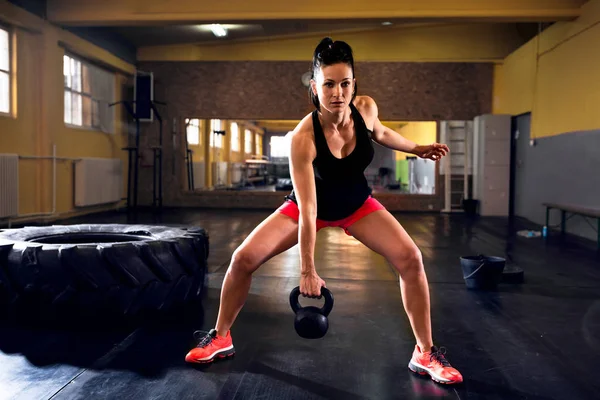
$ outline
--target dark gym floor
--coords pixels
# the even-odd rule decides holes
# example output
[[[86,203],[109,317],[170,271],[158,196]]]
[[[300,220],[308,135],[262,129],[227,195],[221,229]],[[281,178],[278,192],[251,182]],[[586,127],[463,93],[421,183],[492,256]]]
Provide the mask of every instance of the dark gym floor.
[[[507,241],[507,219],[488,218],[471,221],[459,215],[396,214],[422,250],[431,290],[434,342],[447,348],[448,360],[464,374],[465,382],[458,386],[441,386],[406,369],[415,342],[402,306],[397,276],[384,260],[339,230],[326,229],[319,233],[316,254],[316,268],[334,294],[335,302],[328,334],[321,340],[305,340],[296,335],[287,295],[300,282],[297,247],[271,260],[256,273],[247,302],[232,330],[237,356],[206,367],[192,367],[183,360],[193,342],[192,331],[214,327],[221,284],[232,251],[265,215],[266,211],[166,210],[161,216],[140,213],[135,221],[119,213],[90,216],[60,223],[133,222],[194,225],[206,228],[210,233],[209,287],[204,316],[168,325],[151,325],[131,330],[107,329],[103,331],[34,329],[4,324],[0,326],[0,399],[13,399],[343,399],[591,399],[600,398],[600,380],[596,379],[600,357],[600,259],[592,244],[572,239],[562,244],[553,239],[547,247],[539,238],[512,237]],[[510,256],[513,263],[525,270],[525,284],[501,284],[497,292],[473,292],[465,288],[458,257],[479,254]],[[540,228],[519,220],[513,229]]]

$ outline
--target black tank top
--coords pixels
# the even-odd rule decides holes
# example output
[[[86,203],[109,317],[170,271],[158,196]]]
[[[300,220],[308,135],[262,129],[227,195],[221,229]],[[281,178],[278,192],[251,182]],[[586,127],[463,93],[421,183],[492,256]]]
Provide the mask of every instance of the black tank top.
[[[313,168],[315,177],[317,206],[317,218],[322,220],[331,221],[339,220],[348,217],[359,208],[365,202],[372,192],[364,175],[365,170],[373,159],[374,151],[371,139],[371,131],[367,128],[364,120],[354,104],[350,103],[351,113],[353,119],[356,138],[356,144],[354,150],[347,156],[341,159],[334,156],[330,151],[316,110],[312,114],[316,151],[316,157],[313,162]],[[293,189],[291,194],[285,197],[297,203]]]

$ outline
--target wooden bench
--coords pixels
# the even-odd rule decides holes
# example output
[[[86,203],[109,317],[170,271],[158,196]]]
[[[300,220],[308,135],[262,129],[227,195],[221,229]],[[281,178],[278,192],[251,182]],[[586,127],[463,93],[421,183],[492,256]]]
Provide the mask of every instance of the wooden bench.
[[[566,217],[567,213],[576,214],[597,219],[597,232],[598,236],[597,247],[600,251],[600,208],[584,207],[572,204],[556,203],[542,203],[546,208],[546,221],[545,226],[548,227],[549,225],[549,214],[551,209],[557,209],[561,211],[561,235],[565,235]]]

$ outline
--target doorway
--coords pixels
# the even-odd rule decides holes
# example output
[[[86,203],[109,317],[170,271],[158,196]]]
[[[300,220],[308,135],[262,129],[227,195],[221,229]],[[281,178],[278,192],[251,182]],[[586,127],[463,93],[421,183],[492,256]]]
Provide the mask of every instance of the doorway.
[[[520,115],[514,116],[511,121],[511,150],[510,173],[509,217],[511,220],[516,216],[526,217],[528,214],[528,209],[529,205],[527,192],[528,188],[527,170],[528,158],[528,148],[530,144],[531,113],[526,113]]]

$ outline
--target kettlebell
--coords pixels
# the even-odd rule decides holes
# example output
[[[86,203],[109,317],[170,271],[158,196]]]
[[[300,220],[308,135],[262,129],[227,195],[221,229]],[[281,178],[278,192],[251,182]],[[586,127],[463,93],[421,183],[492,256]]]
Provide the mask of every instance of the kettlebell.
[[[326,287],[321,287],[321,293],[325,300],[325,305],[321,308],[311,306],[301,307],[299,303],[300,290],[299,286],[293,289],[290,294],[290,305],[295,314],[294,326],[296,331],[299,336],[308,339],[317,339],[323,337],[327,332],[329,325],[327,317],[333,308],[334,301],[332,293]]]

